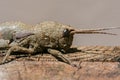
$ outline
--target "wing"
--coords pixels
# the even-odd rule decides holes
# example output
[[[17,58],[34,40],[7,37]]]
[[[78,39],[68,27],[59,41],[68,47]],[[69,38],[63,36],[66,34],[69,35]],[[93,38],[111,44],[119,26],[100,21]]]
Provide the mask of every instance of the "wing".
[[[3,31],[0,33],[0,38],[5,40],[9,40],[10,43],[18,39],[19,39],[32,35],[34,35],[34,33],[29,31],[15,31],[10,29],[9,31],[8,29]]]
[[[32,32],[24,31],[20,31],[22,32],[18,32],[14,33],[14,37],[15,39],[19,39],[30,36],[30,35],[34,35],[34,33]]]

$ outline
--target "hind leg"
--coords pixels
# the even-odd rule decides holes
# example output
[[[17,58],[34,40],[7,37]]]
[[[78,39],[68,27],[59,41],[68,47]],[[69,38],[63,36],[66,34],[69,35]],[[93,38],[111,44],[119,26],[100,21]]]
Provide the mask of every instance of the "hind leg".
[[[12,52],[20,52],[30,54],[34,53],[34,50],[22,47],[18,46],[14,46],[10,48],[7,52],[1,63],[5,63],[5,62]]]

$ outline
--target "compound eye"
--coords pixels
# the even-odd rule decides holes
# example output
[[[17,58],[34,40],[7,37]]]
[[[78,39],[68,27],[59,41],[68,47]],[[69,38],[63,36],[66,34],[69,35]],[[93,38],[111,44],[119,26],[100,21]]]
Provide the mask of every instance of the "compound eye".
[[[70,31],[67,29],[66,28],[63,32],[63,37],[68,37],[70,35]]]

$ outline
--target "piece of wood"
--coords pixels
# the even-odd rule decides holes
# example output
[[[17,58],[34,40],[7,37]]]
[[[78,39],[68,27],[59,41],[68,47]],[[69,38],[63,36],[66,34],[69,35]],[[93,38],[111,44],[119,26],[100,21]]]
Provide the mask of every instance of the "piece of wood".
[[[58,62],[54,62],[36,61],[14,61],[7,64],[1,65],[0,68],[0,80],[97,80],[114,80],[119,80],[120,78],[120,64],[117,62],[86,62],[81,63],[81,69],[77,69],[77,68],[71,66],[64,63]],[[77,63],[75,64],[80,64],[78,63]]]
[[[43,56],[39,55],[40,54],[34,55],[29,56],[31,57],[23,57],[24,53],[23,55],[16,55],[18,56],[22,56],[18,58],[14,58],[17,57],[14,55],[10,56],[9,60],[11,61],[5,64],[1,65],[0,66],[0,80],[97,80],[119,80],[120,78],[120,63],[118,62],[120,57],[120,47],[101,46],[83,46],[76,49],[74,48],[71,49],[68,54],[65,54],[65,56],[69,58],[74,63],[77,65],[81,66],[81,68],[79,68],[73,67],[65,63],[59,61],[49,54],[43,54]],[[2,61],[2,57],[5,57],[1,55],[0,54],[0,58]],[[12,62],[11,59],[14,59]]]

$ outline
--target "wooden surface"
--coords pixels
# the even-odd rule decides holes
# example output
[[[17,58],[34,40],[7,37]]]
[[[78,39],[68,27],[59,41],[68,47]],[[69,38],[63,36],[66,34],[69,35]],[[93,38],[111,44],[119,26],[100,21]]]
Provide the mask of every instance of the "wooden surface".
[[[103,62],[105,63],[99,62],[85,62],[81,63],[81,69],[78,69],[69,65],[59,62],[46,62],[26,61],[13,61],[13,62],[3,65],[0,66],[0,80],[97,80],[119,80],[120,78],[120,64],[116,62]]]
[[[83,46],[76,49],[72,49],[69,54],[65,54],[72,62],[73,63],[81,67],[82,68],[77,68],[56,60],[54,57],[48,54],[45,54],[42,56],[38,54],[37,55],[33,55],[30,57],[23,57],[15,58],[15,55],[10,56],[10,62],[6,63],[7,64],[0,65],[0,80],[97,80],[119,80],[120,78],[120,63],[118,62],[120,57],[120,49],[119,47],[101,46]],[[1,56],[1,60],[2,58],[4,56]],[[12,62],[11,59],[14,59]],[[19,54],[18,56],[20,56]]]

